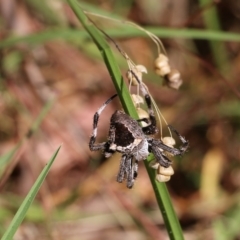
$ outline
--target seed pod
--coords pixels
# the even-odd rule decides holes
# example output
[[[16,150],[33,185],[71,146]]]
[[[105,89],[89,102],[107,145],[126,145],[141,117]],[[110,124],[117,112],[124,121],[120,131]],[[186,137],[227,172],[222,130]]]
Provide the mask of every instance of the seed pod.
[[[126,75],[128,80],[133,86],[137,86],[139,84],[139,80],[141,83],[142,79],[142,73],[147,73],[147,70],[145,66],[141,65],[136,65],[132,70],[128,70]],[[137,76],[138,80],[136,79]],[[136,74],[136,77],[135,76]]]
[[[171,137],[164,137],[163,139],[162,137],[162,142],[166,145],[173,148],[176,143],[174,139]],[[166,156],[168,157],[172,157],[174,155],[172,154],[171,153],[167,151],[163,151]]]
[[[149,163],[149,167],[150,167],[157,170],[158,169],[160,164],[156,161],[152,161]]]
[[[144,100],[143,99],[140,95],[132,94],[131,93],[131,97],[135,107],[138,106],[140,106],[138,105],[144,103]]]
[[[169,65],[167,65],[159,69],[157,68],[155,69],[155,73],[158,75],[163,77],[164,76],[170,73],[171,70]]]
[[[145,73],[147,74],[147,70],[145,66],[143,65],[136,65],[135,67],[138,72]]]
[[[171,88],[175,89],[179,89],[179,88],[181,85],[183,81],[182,81],[180,72],[178,70],[174,69],[173,68],[167,76],[166,75],[167,85]]]
[[[138,108],[136,109],[139,117],[139,119],[149,118],[149,114],[143,109],[142,108]]]
[[[170,66],[168,62],[169,61],[167,57],[163,54],[159,54],[158,58],[156,59],[154,63],[155,71],[157,75],[164,76],[170,73],[170,70],[171,72]]]
[[[173,147],[176,143],[174,138],[170,137],[165,137],[163,138],[162,139],[163,143],[168,146],[171,147]]]
[[[149,117],[149,114],[143,109],[139,107],[140,108],[136,108],[139,118],[140,119],[147,119],[148,121]],[[149,122],[141,121],[142,128],[143,127],[145,127],[149,125],[150,124],[150,120]]]
[[[156,176],[156,180],[159,182],[165,182],[169,181],[171,177],[170,176],[160,175],[162,174],[157,174]]]
[[[158,57],[158,59],[157,57],[154,63],[155,64],[155,68],[161,69],[159,68],[161,68],[167,64],[168,64],[169,60],[168,57],[163,54],[160,53]]]
[[[173,170],[172,166],[170,166],[167,168],[164,167],[160,165],[158,169],[157,168],[157,173],[165,176],[172,176],[174,174],[174,170]]]

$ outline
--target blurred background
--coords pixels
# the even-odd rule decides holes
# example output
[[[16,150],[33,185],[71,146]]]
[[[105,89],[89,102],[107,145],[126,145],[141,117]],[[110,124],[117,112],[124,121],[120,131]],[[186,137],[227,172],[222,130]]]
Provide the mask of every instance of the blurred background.
[[[62,147],[53,166],[36,199],[16,235],[14,239],[85,239],[169,239],[144,165],[140,163],[139,176],[132,190],[127,189],[125,185],[115,182],[120,157],[117,153],[110,159],[105,159],[101,152],[90,152],[88,144],[92,129],[92,116],[103,102],[116,92],[100,54],[76,18],[66,2],[58,0],[41,1],[33,0],[0,0],[0,190],[0,236],[3,234],[19,206],[46,163],[58,147]],[[147,37],[140,38],[124,32],[125,25],[94,17],[94,21],[111,36],[111,29],[118,33],[115,40],[136,63],[145,65],[150,73],[144,76],[144,80],[168,123],[174,126],[190,143],[190,150],[182,157],[173,159],[175,173],[167,184],[174,206],[179,218],[186,239],[240,239],[240,207],[239,203],[240,173],[240,114],[239,97],[240,51],[239,42],[214,40],[204,36],[194,36],[193,29],[214,30],[237,33],[240,29],[240,1],[212,1],[208,0],[190,1],[185,0],[113,1],[103,0],[79,1],[79,6],[93,12],[135,22],[146,29],[161,30],[177,30],[170,35],[165,34],[161,39],[167,51],[171,66],[179,70],[182,75],[183,83],[179,90],[169,89],[154,72],[153,62],[157,55],[156,45]],[[106,109],[100,120],[99,126],[98,143],[106,140],[111,114],[121,107],[117,98]],[[116,57],[124,76],[128,65],[112,45]],[[193,36],[187,39],[183,36],[190,32]]]

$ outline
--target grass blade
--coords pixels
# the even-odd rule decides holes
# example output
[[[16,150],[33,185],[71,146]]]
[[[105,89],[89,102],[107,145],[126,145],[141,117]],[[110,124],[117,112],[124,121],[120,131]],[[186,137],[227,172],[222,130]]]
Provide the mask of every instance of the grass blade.
[[[75,42],[85,38],[88,36],[86,31],[79,30],[77,31],[72,29],[66,28],[53,28],[39,32],[22,37],[16,36],[11,36],[7,38],[1,40],[0,45],[0,49],[15,46],[16,44],[23,43],[35,45],[44,43],[48,41],[59,39],[71,40]],[[190,29],[184,28],[180,29],[157,27],[146,27],[145,29],[151,32],[157,36],[163,38],[189,39],[200,39],[204,40],[225,41],[229,41],[240,42],[240,33],[229,32],[218,30],[210,30]],[[123,32],[119,29],[107,29],[107,34],[114,38],[139,37],[148,37],[145,33],[139,30],[132,27],[126,25]]]
[[[200,6],[204,9],[203,13],[203,17],[205,24],[206,28],[209,30],[214,30],[221,31],[221,27],[220,23],[216,6],[214,5],[212,0],[199,0]],[[210,42],[209,41],[211,49],[213,58],[216,65],[222,73],[223,74],[228,71],[230,66],[228,66],[228,57],[227,53],[226,48],[222,42],[212,40]]]
[[[123,107],[126,113],[127,113],[132,117],[136,119],[137,115],[136,111],[133,104],[127,88],[124,82],[117,64],[109,46],[103,37],[93,25],[89,23],[87,18],[84,13],[78,5],[77,1],[73,0],[68,0],[69,4],[82,24],[93,40],[97,46],[102,55],[111,77],[117,91]],[[154,170],[149,168],[147,161],[144,161],[155,193],[158,204],[163,216],[170,239],[180,239],[178,240],[184,239],[181,228],[173,207],[165,183],[157,183],[155,180],[155,175]],[[148,160],[150,162],[150,156]]]
[[[54,154],[48,163],[44,168],[37,179],[32,187],[21,205],[7,229],[1,240],[11,240],[16,232],[18,228],[22,222],[25,216],[35,197],[38,192],[48,173],[59,151],[61,147],[61,145]]]
[[[44,105],[36,119],[33,123],[28,132],[12,149],[0,157],[0,189],[2,188],[5,182],[5,181],[11,172],[13,168],[17,162],[17,159],[14,159],[17,154],[19,150],[26,141],[29,138],[38,130],[41,123],[54,104],[54,99],[50,100]]]
[[[1,156],[0,157],[0,179],[1,181],[1,177],[4,173],[6,168],[13,158],[18,150],[22,143],[22,141],[19,141],[16,146],[15,146],[9,151]]]

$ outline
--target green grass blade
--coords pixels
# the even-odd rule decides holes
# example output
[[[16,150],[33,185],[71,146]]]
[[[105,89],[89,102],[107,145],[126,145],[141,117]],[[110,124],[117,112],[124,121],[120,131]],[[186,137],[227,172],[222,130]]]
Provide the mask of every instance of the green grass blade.
[[[220,23],[216,6],[214,5],[212,0],[199,0],[200,6],[204,9],[203,13],[203,17],[205,24],[206,28],[209,30],[214,30],[221,31],[221,27]],[[216,65],[223,74],[229,69],[228,58],[226,48],[222,42],[211,40],[210,45],[212,53],[213,58]],[[207,7],[206,8],[206,9],[203,8]]]
[[[52,28],[41,32],[28,35],[23,37],[11,36],[5,39],[2,39],[0,43],[0,49],[15,46],[16,44],[23,43],[35,45],[44,43],[48,41],[60,39],[70,40],[75,42],[88,37],[86,31],[69,29],[63,28]],[[231,41],[240,42],[240,34],[238,33],[221,31],[219,30],[210,30],[188,29],[186,28],[180,29],[156,27],[146,27],[145,29],[151,32],[157,36],[161,38],[191,39],[213,40],[216,41]],[[120,30],[122,26],[119,26],[119,29],[107,29],[108,35],[114,38],[139,37],[148,37],[145,33],[139,30],[132,27],[126,25],[124,28],[124,32]]]
[[[58,13],[56,10],[52,9],[51,5],[48,3],[51,1],[44,0],[38,1],[40,0],[26,0],[28,6],[32,8],[33,8],[34,12],[36,12],[41,15],[45,22],[47,22],[50,24],[57,24],[61,23],[61,19],[58,15]]]
[[[44,168],[37,179],[32,187],[21,205],[7,229],[1,240],[11,240],[16,232],[18,228],[22,222],[25,216],[35,197],[38,192],[48,173],[59,151],[61,147],[61,145],[54,154],[48,163]]]
[[[34,122],[33,123],[28,132],[26,136],[25,136],[9,151],[1,156],[0,157],[0,188],[1,188],[3,181],[2,182],[3,175],[6,175],[5,169],[6,170],[8,166],[8,164],[9,166],[14,158],[14,157],[18,150],[22,145],[25,139],[28,138],[38,130],[41,123],[49,111],[52,107],[54,102],[54,100],[50,100],[44,105],[41,111]]]
[[[51,109],[55,101],[53,98],[52,100],[50,100],[45,104],[41,110],[41,111],[36,119],[33,123],[27,135],[27,137],[29,137],[36,132],[39,128],[41,123],[44,119],[48,113]]]
[[[133,117],[137,118],[137,114],[126,86],[123,79],[119,68],[112,53],[110,46],[108,44],[99,32],[93,25],[89,23],[87,18],[81,9],[77,6],[75,1],[69,1],[70,5],[81,22],[91,37],[101,53],[105,63],[111,76],[116,89],[124,109],[128,114],[132,113],[132,117]]]
[[[109,46],[103,37],[93,25],[89,23],[84,13],[78,5],[75,0],[68,0],[69,4],[82,24],[90,35],[97,46],[102,55],[118,94],[124,109],[131,117],[136,118],[137,114],[126,86],[121,75],[119,68],[117,64]],[[156,197],[158,204],[163,216],[170,239],[180,239],[178,240],[184,239],[181,228],[173,207],[165,183],[160,184],[155,181],[155,174],[154,170],[149,168],[147,160],[145,161],[145,165],[147,169]],[[150,160],[150,156],[148,160]]]
[[[17,145],[12,148],[11,150],[4,154],[5,155],[0,156],[0,180],[1,178],[1,177],[5,171],[5,170],[7,166],[11,161],[19,148],[21,146],[22,142],[23,141],[19,141]]]

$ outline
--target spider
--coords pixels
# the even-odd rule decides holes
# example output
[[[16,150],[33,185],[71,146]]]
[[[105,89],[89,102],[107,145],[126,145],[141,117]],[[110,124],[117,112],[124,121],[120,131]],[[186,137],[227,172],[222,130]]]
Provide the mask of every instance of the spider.
[[[142,87],[142,91],[148,108],[149,119],[140,119],[136,120],[132,118],[124,112],[120,110],[115,111],[111,117],[108,138],[106,142],[100,143],[95,143],[97,135],[97,128],[100,115],[104,109],[117,95],[116,94],[109,98],[98,110],[94,115],[93,122],[93,130],[90,138],[89,147],[91,151],[95,151],[102,150],[106,158],[110,157],[113,153],[118,152],[122,153],[119,171],[117,175],[117,182],[122,183],[126,178],[126,184],[128,188],[132,188],[137,177],[138,173],[138,162],[147,158],[150,153],[153,153],[157,161],[162,166],[166,168],[171,165],[171,161],[167,158],[166,151],[172,155],[183,155],[188,148],[189,144],[187,140],[182,136],[171,126],[168,127],[178,136],[182,144],[179,148],[170,147],[166,145],[159,139],[155,139],[151,136],[158,132],[155,115],[151,105],[151,98],[147,91]],[[140,126],[139,122],[146,122],[150,125],[143,127]]]

